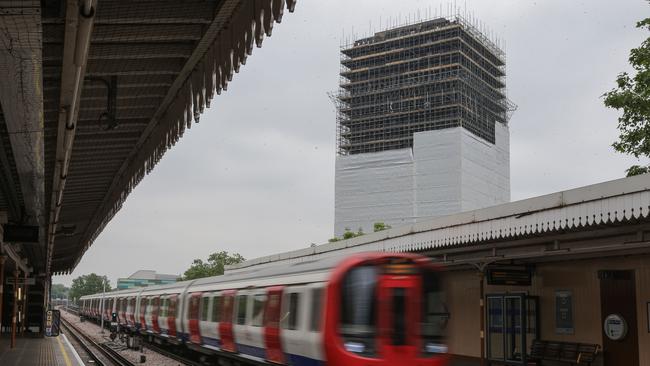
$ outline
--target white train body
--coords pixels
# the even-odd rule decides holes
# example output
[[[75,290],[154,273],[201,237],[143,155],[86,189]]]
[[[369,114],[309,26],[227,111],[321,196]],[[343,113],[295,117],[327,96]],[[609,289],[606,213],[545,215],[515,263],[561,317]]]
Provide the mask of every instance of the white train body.
[[[399,352],[419,348],[412,352],[413,365],[444,365],[447,358],[440,354],[425,354],[424,340],[414,336],[408,341],[393,347],[375,335],[342,334],[341,305],[346,299],[342,287],[348,273],[355,268],[390,266],[389,261],[400,260],[417,269],[423,268],[431,274],[435,273],[423,258],[413,255],[362,253],[345,260],[329,258],[311,262],[278,267],[253,268],[218,276],[165,285],[109,292],[85,296],[80,299],[81,315],[97,319],[102,315],[107,322],[116,313],[119,325],[129,332],[147,337],[160,343],[169,343],[184,346],[207,355],[223,356],[240,363],[267,363],[308,366],[330,364],[363,365],[389,365],[395,363],[380,348]],[[372,297],[353,299],[354,305],[375,309],[373,315],[381,310],[376,289],[382,283],[400,278],[412,278],[414,286],[421,286],[420,272],[412,272],[409,276],[384,274],[377,269],[371,291]],[[411,313],[404,310],[410,316],[402,315],[401,322],[412,320],[413,328],[404,328],[399,332],[414,331],[422,321],[416,310]],[[379,327],[382,315],[371,319],[372,325]],[[104,309],[100,309],[103,297]]]

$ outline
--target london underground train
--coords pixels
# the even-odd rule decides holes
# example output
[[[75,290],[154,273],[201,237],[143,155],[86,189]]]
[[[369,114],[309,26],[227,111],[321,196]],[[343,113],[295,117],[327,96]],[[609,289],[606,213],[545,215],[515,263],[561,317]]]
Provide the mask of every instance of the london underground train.
[[[269,267],[249,267],[219,276],[156,286],[85,296],[80,299],[80,311],[83,316],[98,319],[102,316],[108,321],[115,312],[120,327],[131,334],[145,337],[154,342],[174,345],[202,353],[204,358],[218,360],[219,364],[232,365],[252,364],[377,366],[385,365],[439,366],[448,364],[443,333],[447,318],[443,302],[443,292],[436,269],[426,257],[409,254],[385,253],[358,253],[345,258],[335,257]],[[104,310],[100,308],[104,296]]]

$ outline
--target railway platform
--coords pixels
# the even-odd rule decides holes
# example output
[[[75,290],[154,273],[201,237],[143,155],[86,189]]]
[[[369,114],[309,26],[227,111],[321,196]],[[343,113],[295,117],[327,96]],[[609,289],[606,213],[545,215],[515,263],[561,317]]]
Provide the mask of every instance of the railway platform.
[[[0,365],[7,366],[19,365],[22,366],[84,366],[83,362],[64,334],[62,334],[57,337],[17,337],[15,347],[16,348],[10,349],[10,338],[6,336],[0,337]]]

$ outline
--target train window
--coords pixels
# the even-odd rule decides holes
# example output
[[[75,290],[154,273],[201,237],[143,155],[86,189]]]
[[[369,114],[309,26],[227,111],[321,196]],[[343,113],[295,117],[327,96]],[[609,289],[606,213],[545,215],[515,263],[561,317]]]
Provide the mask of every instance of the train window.
[[[392,291],[392,302],[393,322],[392,326],[393,330],[392,335],[392,345],[399,346],[406,345],[406,311],[407,305],[406,290],[403,288],[394,288]]]
[[[198,319],[199,317],[199,298],[195,296],[191,296],[189,306],[189,311],[188,318],[191,319]]]
[[[364,337],[372,337],[374,333],[374,329],[376,325],[376,292],[378,273],[378,268],[370,266],[363,266],[352,269],[345,277],[342,286],[341,317],[341,332],[345,335]]]
[[[177,317],[177,298],[176,296],[172,296],[169,300],[168,316]]]
[[[292,330],[298,329],[298,313],[300,302],[300,293],[288,293],[287,313],[283,317],[282,328]]]
[[[449,314],[445,304],[444,293],[438,275],[434,272],[426,272],[423,276],[423,285],[424,295],[422,332],[423,338],[430,341],[440,341],[444,336],[446,326],[449,318]]]
[[[320,331],[320,325],[322,314],[321,315],[322,310],[323,294],[323,288],[316,288],[312,290],[311,318],[310,327],[311,331]]]
[[[246,324],[246,319],[247,299],[247,295],[241,295],[237,296],[237,324],[242,325]]]
[[[257,294],[253,296],[253,309],[252,326],[259,327],[263,325],[264,305],[265,307],[266,298],[266,294]]]
[[[146,298],[141,298],[140,303],[140,316],[143,317],[145,316],[146,312]]]
[[[210,307],[209,306],[209,302],[210,298],[208,297],[202,297],[200,301],[201,302],[200,307],[200,318],[198,318],[202,321],[208,321],[208,315]]]
[[[165,317],[167,316],[168,302],[169,300],[166,298],[162,298],[160,302],[159,315],[161,317]]]
[[[211,322],[219,322],[219,317],[221,313],[222,309],[222,297],[220,296],[215,296],[214,298],[213,296],[212,307]]]
[[[152,315],[155,316],[159,316],[159,309],[160,301],[160,297],[154,297],[152,301]]]

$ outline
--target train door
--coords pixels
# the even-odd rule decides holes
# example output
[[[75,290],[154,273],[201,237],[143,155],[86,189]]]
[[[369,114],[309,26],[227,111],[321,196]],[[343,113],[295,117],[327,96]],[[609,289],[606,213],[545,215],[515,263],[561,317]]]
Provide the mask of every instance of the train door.
[[[188,312],[189,334],[189,338],[190,342],[197,344],[201,344],[201,337],[200,333],[199,324],[200,301],[202,293],[201,292],[197,292],[191,294],[189,301]]]
[[[158,322],[159,320],[159,314],[160,296],[156,296],[151,300],[152,306],[151,316],[152,320],[152,329],[154,333],[160,334],[160,327]]]
[[[203,298],[206,303],[208,298],[209,300],[210,307],[209,316],[206,321],[202,322],[201,332],[203,343],[206,347],[217,348],[220,346],[219,340],[218,327],[222,311],[222,295],[216,292],[205,294]],[[206,318],[208,315],[206,312]]]
[[[118,323],[123,324],[124,322],[124,315],[122,305],[124,300],[121,298],[120,297],[117,301],[117,307],[116,307],[118,318]]]
[[[223,298],[222,315],[219,324],[219,334],[221,338],[222,348],[224,350],[232,352],[236,352],[237,350],[235,343],[233,332],[233,327],[232,323],[233,319],[234,299],[236,294],[235,290],[223,291]]]
[[[285,364],[285,358],[281,343],[280,328],[280,317],[281,311],[283,286],[269,287],[267,291],[268,300],[267,300],[264,312],[264,340],[266,351],[266,359],[272,362],[281,364]]]
[[[167,319],[168,333],[170,337],[177,337],[177,325],[176,320],[177,322],[178,297],[177,293],[169,296],[168,300]]]
[[[148,298],[141,296],[140,299],[139,316],[140,314],[140,329],[142,332],[146,332],[147,328],[147,324],[145,316],[146,316],[146,312],[147,308]]]
[[[377,337],[378,353],[389,363],[399,364],[399,360],[419,358],[421,343],[418,338],[421,314],[420,306],[422,298],[421,278],[417,276],[409,276],[393,274],[384,274],[379,277],[378,288],[378,319],[379,331]]]

